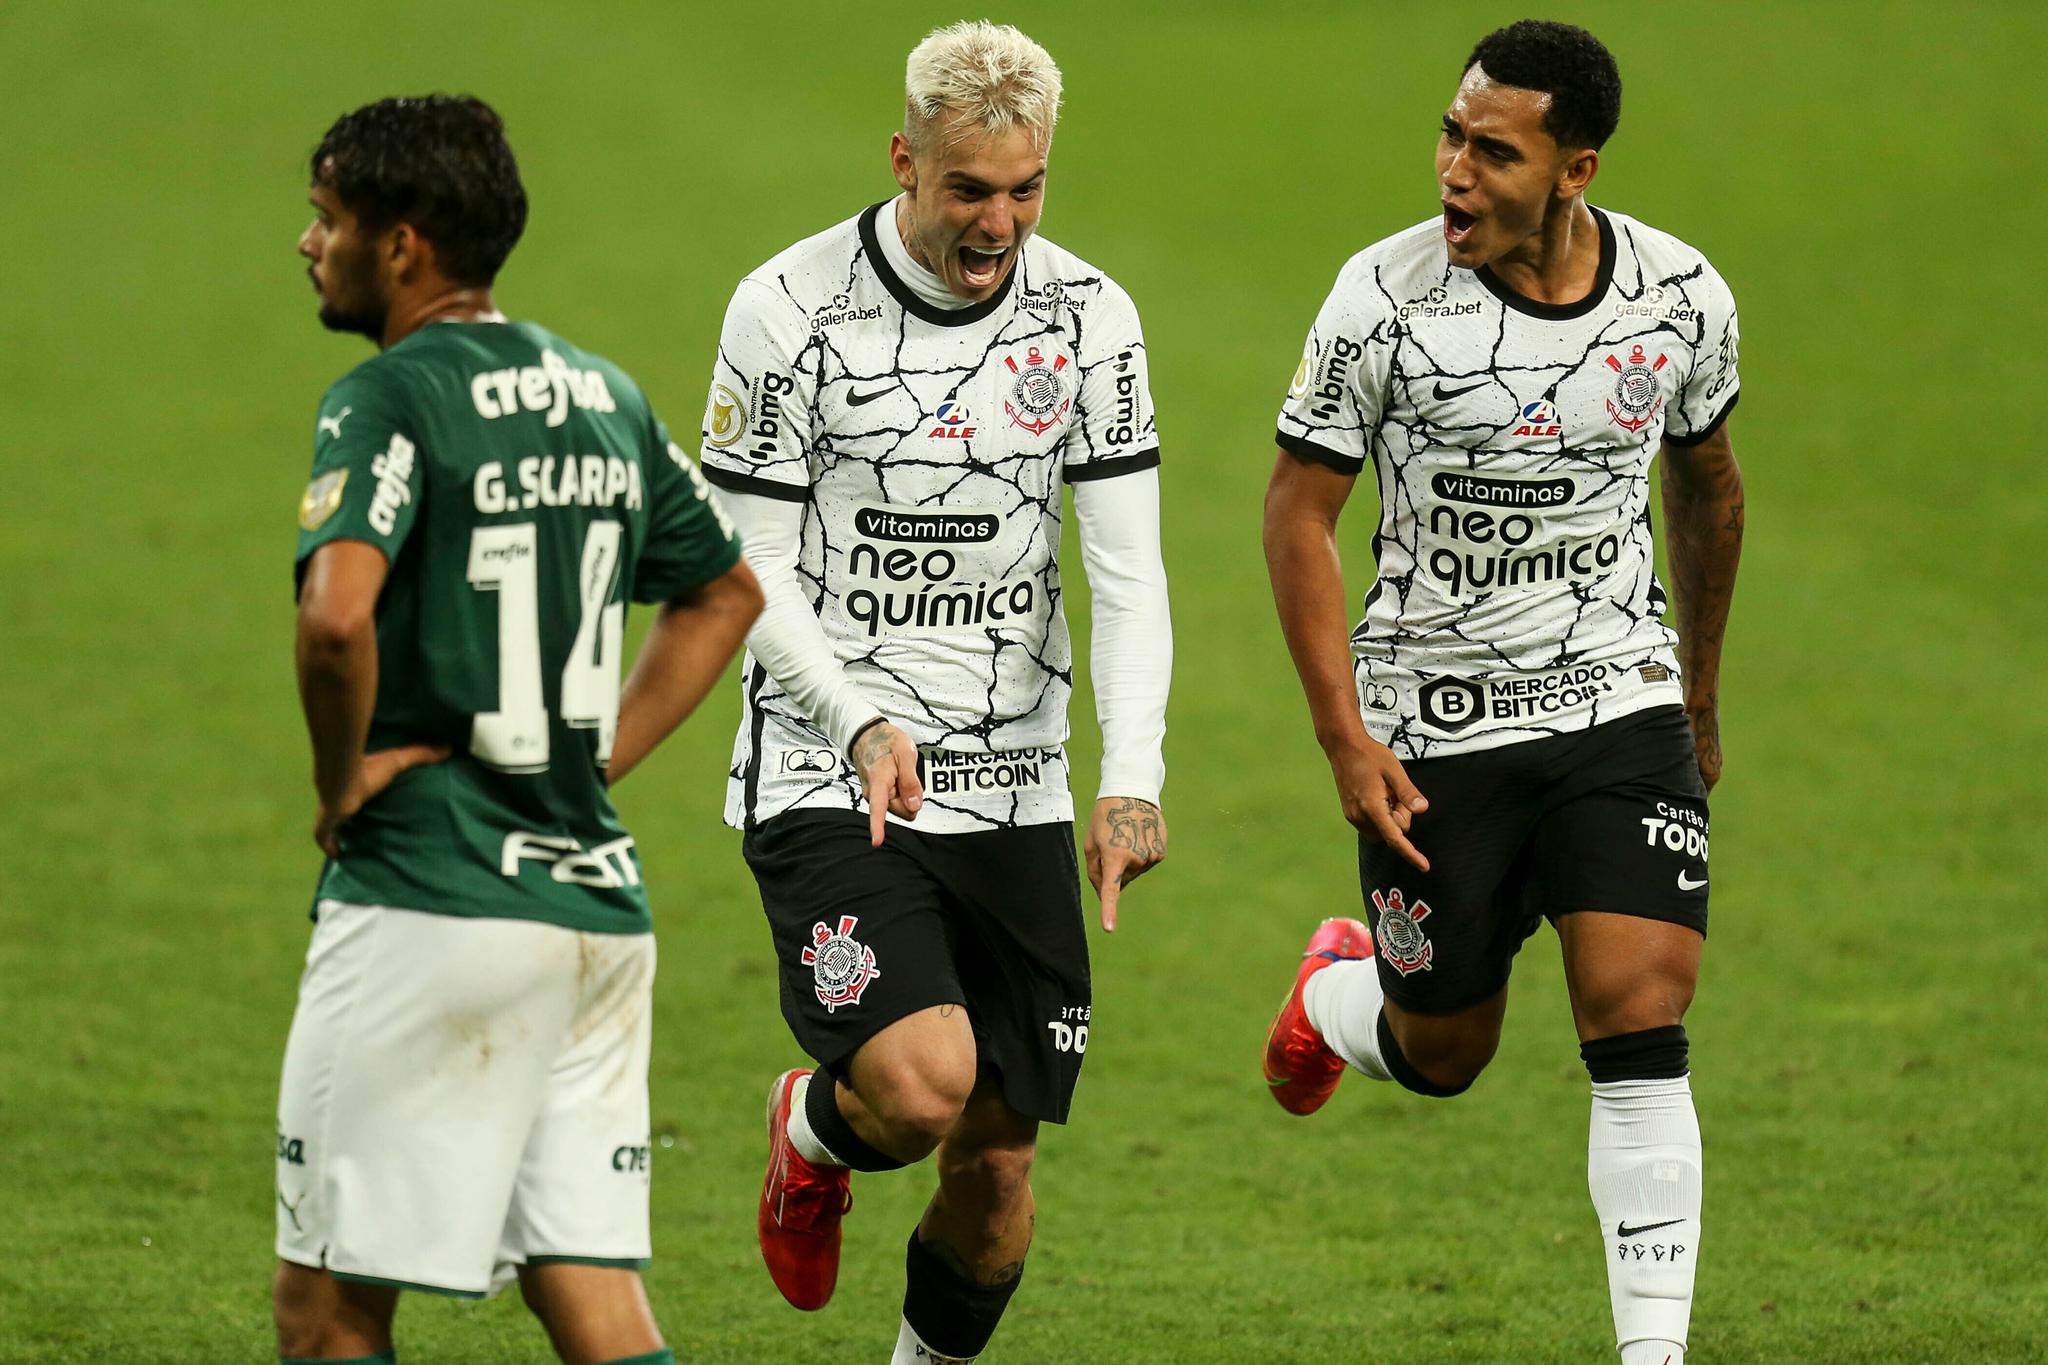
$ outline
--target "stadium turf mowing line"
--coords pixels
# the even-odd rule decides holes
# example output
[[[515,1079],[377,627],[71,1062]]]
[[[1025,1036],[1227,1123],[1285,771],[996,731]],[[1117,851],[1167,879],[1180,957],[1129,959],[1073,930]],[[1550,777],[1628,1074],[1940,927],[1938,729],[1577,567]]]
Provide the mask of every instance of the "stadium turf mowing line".
[[[265,1360],[274,1094],[315,869],[306,758],[290,684],[288,559],[318,393],[365,351],[321,332],[290,246],[303,223],[304,156],[335,113],[394,90],[476,89],[505,111],[535,207],[500,300],[626,365],[679,430],[696,418],[725,297],[759,259],[888,192],[882,157],[904,51],[952,10],[779,6],[776,19],[645,3],[589,14],[512,1],[488,9],[361,4],[343,16],[253,5],[12,7],[0,20],[7,322],[0,330],[6,531],[0,538],[0,692],[10,713],[0,807],[0,1362]],[[2048,1326],[2037,1270],[2048,1016],[2043,1016],[2041,612],[2043,295],[2025,281],[2044,251],[2041,125],[2015,113],[2048,29],[2031,6],[1571,6],[1620,57],[1628,103],[1593,197],[1692,241],[1721,268],[1743,308],[1745,397],[1731,429],[1750,487],[1749,540],[1724,673],[1727,779],[1716,797],[1713,932],[1691,1028],[1708,1172],[1694,1361],[2008,1361],[2035,1357]],[[1274,415],[1314,310],[1346,254],[1431,212],[1430,139],[1467,46],[1521,10],[1048,5],[1019,17],[1067,70],[1045,229],[1132,290],[1153,350],[1179,663],[1169,734],[1171,862],[1128,894],[1120,932],[1095,939],[1098,1004],[1074,1124],[1043,1142],[1038,1248],[988,1362],[1599,1361],[1610,1347],[1601,1240],[1583,1189],[1587,1096],[1549,933],[1523,953],[1501,1056],[1468,1098],[1439,1106],[1350,1081],[1314,1120],[1289,1119],[1260,1092],[1258,1045],[1309,923],[1357,907],[1352,855],[1278,637],[1256,546]],[[930,1189],[923,1173],[858,1180],[838,1299],[816,1317],[783,1306],[753,1247],[760,1086],[790,1061],[754,891],[716,808],[736,701],[729,687],[620,794],[645,856],[660,923],[652,1298],[680,1360],[878,1359],[895,1331],[903,1236]],[[407,1360],[540,1361],[546,1347],[513,1298],[471,1306],[415,1296],[398,1319]],[[1086,688],[1076,699],[1077,790],[1090,791],[1095,743]],[[1368,487],[1344,529],[1352,582],[1366,580]],[[1077,640],[1087,593],[1069,553]]]

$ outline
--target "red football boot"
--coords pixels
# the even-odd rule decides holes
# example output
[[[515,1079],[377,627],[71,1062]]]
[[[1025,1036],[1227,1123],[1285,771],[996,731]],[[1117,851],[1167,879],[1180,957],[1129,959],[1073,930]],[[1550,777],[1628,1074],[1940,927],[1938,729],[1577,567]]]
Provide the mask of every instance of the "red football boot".
[[[758,1239],[772,1280],[790,1304],[810,1312],[824,1307],[835,1291],[841,1248],[841,1218],[851,1206],[850,1172],[846,1167],[812,1164],[798,1152],[786,1134],[796,1082],[813,1074],[809,1069],[791,1069],[778,1077],[769,1091],[767,1106],[769,1154],[757,1219]]]
[[[1308,941],[1293,987],[1274,1019],[1266,1041],[1263,1070],[1274,1099],[1291,1114],[1306,1115],[1318,1110],[1332,1095],[1346,1068],[1344,1061],[1328,1047],[1307,1018],[1303,1003],[1304,986],[1313,974],[1338,961],[1371,958],[1375,949],[1368,926],[1351,918],[1334,918],[1323,921]]]

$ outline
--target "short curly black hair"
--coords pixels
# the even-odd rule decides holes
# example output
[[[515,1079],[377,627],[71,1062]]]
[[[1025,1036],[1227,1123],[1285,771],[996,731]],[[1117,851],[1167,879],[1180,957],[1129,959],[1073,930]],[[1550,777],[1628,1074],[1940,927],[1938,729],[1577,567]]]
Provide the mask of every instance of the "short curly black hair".
[[[1499,84],[1548,93],[1552,98],[1542,128],[1560,145],[1600,149],[1617,128],[1621,109],[1622,82],[1612,53],[1586,29],[1559,22],[1525,19],[1490,33],[1476,45],[1462,70],[1467,72],[1477,63],[1488,77]]]
[[[529,204],[499,115],[483,100],[470,96],[435,95],[383,99],[340,117],[311,155],[312,183],[330,188],[369,230],[380,231],[404,220],[434,245],[436,262],[451,282],[488,287],[524,231]]]

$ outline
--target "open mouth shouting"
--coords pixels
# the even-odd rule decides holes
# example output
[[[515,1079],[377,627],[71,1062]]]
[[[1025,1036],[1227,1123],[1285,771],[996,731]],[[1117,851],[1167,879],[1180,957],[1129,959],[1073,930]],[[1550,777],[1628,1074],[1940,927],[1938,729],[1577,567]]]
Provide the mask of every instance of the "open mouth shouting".
[[[1467,245],[1479,219],[1475,214],[1447,202],[1444,205],[1444,230],[1447,243],[1454,248]]]
[[[1008,252],[1007,248],[988,249],[962,245],[956,253],[963,281],[971,289],[978,291],[992,286],[1000,277]]]

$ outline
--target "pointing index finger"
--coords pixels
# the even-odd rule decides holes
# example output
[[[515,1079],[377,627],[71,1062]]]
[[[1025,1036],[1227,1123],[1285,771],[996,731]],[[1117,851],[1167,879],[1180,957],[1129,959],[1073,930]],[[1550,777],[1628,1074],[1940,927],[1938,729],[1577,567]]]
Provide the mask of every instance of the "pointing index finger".
[[[1431,864],[1409,841],[1389,810],[1381,806],[1375,806],[1370,811],[1371,818],[1383,841],[1401,856],[1422,871],[1428,872]]]

